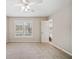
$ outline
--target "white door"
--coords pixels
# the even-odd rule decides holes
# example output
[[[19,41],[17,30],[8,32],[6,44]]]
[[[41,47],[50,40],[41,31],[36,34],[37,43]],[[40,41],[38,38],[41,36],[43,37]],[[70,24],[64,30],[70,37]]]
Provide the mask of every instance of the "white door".
[[[48,42],[49,40],[49,26],[48,21],[41,21],[41,42]]]

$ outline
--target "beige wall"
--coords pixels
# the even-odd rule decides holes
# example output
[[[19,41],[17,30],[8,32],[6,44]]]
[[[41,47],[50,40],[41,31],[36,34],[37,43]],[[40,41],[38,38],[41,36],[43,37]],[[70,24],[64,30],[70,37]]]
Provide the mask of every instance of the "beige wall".
[[[71,29],[72,25],[71,22],[72,24],[72,18],[71,20],[72,16],[72,10],[71,6],[69,6],[67,7],[56,13],[56,14],[49,17],[51,19],[53,19],[53,24],[54,28],[53,33],[53,38],[52,43],[67,51],[70,53],[72,53],[72,37],[71,39],[72,31],[72,27]]]
[[[34,18],[36,17],[32,18],[34,17],[28,18],[30,17],[26,18],[23,18],[19,17],[21,18],[17,17],[8,17],[7,21],[8,21],[7,25],[8,25],[7,38],[8,36],[8,42],[40,42],[41,40],[40,41],[41,35],[41,28],[40,30],[41,26],[41,22],[40,24],[41,20],[47,20],[47,18],[45,17],[38,17]],[[32,20],[33,24],[33,37],[16,37],[15,34],[15,26],[14,28],[15,22],[14,24],[15,20]]]

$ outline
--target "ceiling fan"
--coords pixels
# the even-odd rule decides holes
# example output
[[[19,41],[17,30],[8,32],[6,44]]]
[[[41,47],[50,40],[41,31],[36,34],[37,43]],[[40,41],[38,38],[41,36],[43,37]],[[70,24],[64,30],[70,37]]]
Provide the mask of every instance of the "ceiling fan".
[[[33,10],[31,8],[32,5],[40,3],[42,0],[18,0],[21,2],[15,5],[18,6],[20,6],[22,11],[24,10],[25,11]]]

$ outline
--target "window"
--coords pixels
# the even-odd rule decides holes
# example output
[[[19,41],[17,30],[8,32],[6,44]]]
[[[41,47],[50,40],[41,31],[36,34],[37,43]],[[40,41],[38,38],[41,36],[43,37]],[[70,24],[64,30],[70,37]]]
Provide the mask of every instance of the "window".
[[[32,27],[30,23],[25,23],[24,26],[24,35],[27,36],[29,35],[30,37],[32,33]]]
[[[24,30],[22,29],[24,29],[23,26],[23,25],[16,24],[16,36],[23,36],[24,32]]]
[[[23,21],[19,20],[17,21],[16,22],[16,31],[15,29],[16,33],[16,36],[32,36],[32,22],[30,21],[25,21],[21,20]]]

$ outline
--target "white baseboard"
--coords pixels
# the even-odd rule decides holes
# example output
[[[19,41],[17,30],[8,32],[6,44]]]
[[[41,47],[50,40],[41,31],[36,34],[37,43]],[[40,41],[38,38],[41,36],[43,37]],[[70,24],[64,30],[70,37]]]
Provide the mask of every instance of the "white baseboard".
[[[66,53],[71,56],[72,56],[72,53],[69,52],[62,48],[57,45],[54,44],[50,42],[48,43],[60,50]]]

